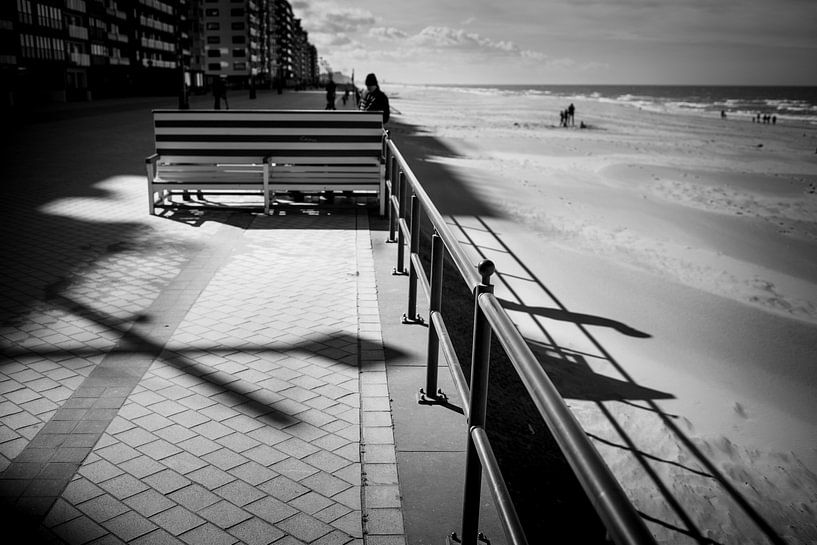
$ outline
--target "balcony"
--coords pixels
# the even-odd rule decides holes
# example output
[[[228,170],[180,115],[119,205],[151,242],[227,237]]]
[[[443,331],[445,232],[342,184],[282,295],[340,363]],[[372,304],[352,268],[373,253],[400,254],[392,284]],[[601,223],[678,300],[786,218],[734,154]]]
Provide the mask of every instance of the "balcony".
[[[66,5],[65,3],[67,9],[82,13],[86,13],[86,4],[84,0],[66,0]]]
[[[89,32],[87,27],[85,27],[74,25],[68,25],[68,33],[70,38],[82,40],[89,40]]]
[[[70,52],[69,55],[69,61],[73,64],[79,66],[91,66],[91,60],[90,55],[86,53]]]

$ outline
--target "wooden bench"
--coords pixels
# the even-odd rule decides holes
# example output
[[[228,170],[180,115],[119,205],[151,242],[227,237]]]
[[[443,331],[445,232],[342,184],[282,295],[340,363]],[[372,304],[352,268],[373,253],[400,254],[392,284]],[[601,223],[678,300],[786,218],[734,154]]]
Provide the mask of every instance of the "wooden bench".
[[[150,213],[154,215],[157,205],[170,204],[172,194],[192,192],[259,192],[263,194],[265,213],[269,213],[270,205],[276,191],[320,192],[351,191],[377,194],[381,216],[385,213],[385,183],[381,168],[384,131],[381,112],[280,110],[154,110],[155,153],[146,158],[149,204]]]

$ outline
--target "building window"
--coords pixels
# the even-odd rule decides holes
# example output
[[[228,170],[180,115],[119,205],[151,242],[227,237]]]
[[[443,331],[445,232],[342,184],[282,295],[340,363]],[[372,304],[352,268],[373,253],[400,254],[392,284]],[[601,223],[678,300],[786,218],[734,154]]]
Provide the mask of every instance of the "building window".
[[[218,23],[210,22],[206,24],[206,30],[213,30],[217,31],[220,30],[220,24]]]
[[[217,58],[221,57],[221,51],[218,49],[211,49],[207,50],[207,56],[210,58]]]
[[[232,8],[231,11],[231,16],[236,17],[243,17],[245,14],[244,8]]]
[[[231,25],[232,30],[244,30],[245,26],[244,22],[233,22]]]
[[[237,62],[233,63],[233,70],[238,71],[245,71],[246,69],[246,63],[244,62]]]
[[[232,53],[233,57],[246,57],[246,50],[243,48],[236,48],[232,50]]]
[[[218,17],[219,15],[219,9],[213,8],[209,8],[205,10],[205,12],[206,16],[211,17]]]
[[[242,35],[233,35],[232,38],[232,43],[235,44],[242,44],[246,43],[246,37]]]
[[[217,36],[207,36],[207,43],[210,44],[219,44],[220,42],[220,36],[215,35]]]
[[[209,63],[208,66],[208,70],[211,71],[220,71],[221,69],[221,64],[219,63]]]

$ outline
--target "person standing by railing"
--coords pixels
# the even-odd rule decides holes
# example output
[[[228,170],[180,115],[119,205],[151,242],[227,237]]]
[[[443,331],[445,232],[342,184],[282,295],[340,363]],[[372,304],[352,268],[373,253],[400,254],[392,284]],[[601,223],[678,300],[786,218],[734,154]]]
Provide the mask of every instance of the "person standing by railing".
[[[371,73],[365,78],[366,92],[360,102],[359,109],[363,111],[383,111],[383,122],[387,123],[390,117],[390,110],[388,98],[384,92],[380,88],[375,74]]]

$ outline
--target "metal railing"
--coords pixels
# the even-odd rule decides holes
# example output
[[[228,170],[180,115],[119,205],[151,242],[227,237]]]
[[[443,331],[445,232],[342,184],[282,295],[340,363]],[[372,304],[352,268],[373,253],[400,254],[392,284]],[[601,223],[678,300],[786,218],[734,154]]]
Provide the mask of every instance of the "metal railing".
[[[438,356],[442,352],[462,401],[468,427],[462,525],[459,539],[454,533],[451,538],[465,545],[476,545],[481,536],[478,530],[480,499],[483,470],[494,499],[508,543],[523,545],[528,542],[485,431],[491,338],[495,336],[500,343],[606,529],[608,538],[616,544],[654,544],[655,540],[618,483],[494,294],[490,280],[495,271],[494,265],[489,259],[474,265],[421,185],[387,131],[384,141],[384,148],[389,240],[397,243],[397,261],[395,272],[405,274],[405,249],[409,251],[409,278],[407,310],[403,317],[403,322],[422,322],[417,312],[417,285],[423,288],[429,301],[427,366],[425,388],[419,391],[427,400],[440,401],[444,394],[437,387]],[[444,250],[448,252],[454,265],[474,296],[474,321],[472,341],[470,383],[466,381],[441,311]],[[419,252],[421,214],[425,215],[433,231],[431,237],[430,274],[426,274]]]

